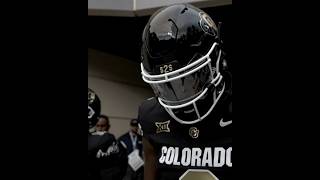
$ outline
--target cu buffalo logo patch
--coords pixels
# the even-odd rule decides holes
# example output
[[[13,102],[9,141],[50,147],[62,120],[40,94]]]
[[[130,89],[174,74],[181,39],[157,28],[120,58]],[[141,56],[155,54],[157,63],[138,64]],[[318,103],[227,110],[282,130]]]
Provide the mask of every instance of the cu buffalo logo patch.
[[[198,138],[199,134],[199,130],[195,127],[191,127],[189,130],[189,135],[193,138]]]
[[[179,179],[180,180],[197,180],[195,179],[202,180],[219,180],[212,172],[208,170],[196,169],[190,169],[186,171]]]

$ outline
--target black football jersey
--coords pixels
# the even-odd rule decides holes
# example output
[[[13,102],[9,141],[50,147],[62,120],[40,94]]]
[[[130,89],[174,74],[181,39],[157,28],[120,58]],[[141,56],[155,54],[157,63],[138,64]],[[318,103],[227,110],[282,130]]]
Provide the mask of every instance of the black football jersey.
[[[181,124],[172,118],[158,102],[156,98],[149,99],[142,103],[139,109],[139,122],[142,134],[153,146],[156,152],[157,166],[157,180],[217,180],[226,180],[231,179],[231,173],[232,163],[231,159],[232,147],[232,136],[231,132],[232,124],[232,105],[231,96],[223,95],[211,114],[203,120],[197,123],[189,125]]]
[[[89,179],[96,180],[106,180],[108,179],[121,180],[124,175],[126,169],[127,159],[127,154],[125,149],[120,146],[113,134],[105,133],[100,135],[96,134],[88,134],[88,150],[89,170],[88,175]]]

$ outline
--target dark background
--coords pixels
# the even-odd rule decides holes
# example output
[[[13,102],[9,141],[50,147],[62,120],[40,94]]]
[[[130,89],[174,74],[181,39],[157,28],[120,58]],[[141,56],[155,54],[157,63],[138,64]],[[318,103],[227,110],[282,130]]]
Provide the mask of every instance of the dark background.
[[[56,1],[52,2],[4,1],[2,13],[1,84],[1,102],[2,106],[1,129],[1,147],[3,179],[81,179],[86,177],[87,137],[87,47],[103,49],[127,56],[134,60],[137,56],[135,48],[139,47],[141,27],[146,21],[140,22],[137,28],[135,22],[126,22],[117,28],[124,35],[110,38],[111,26],[117,26],[116,18],[111,21],[100,17],[88,17],[87,1]],[[319,165],[319,127],[317,123],[319,119],[319,94],[319,65],[319,49],[318,5],[308,3],[289,1],[264,2],[256,1],[234,1],[232,7],[227,10],[229,15],[220,17],[229,17],[232,10],[232,29],[230,23],[225,33],[233,31],[230,39],[225,41],[228,47],[232,46],[233,81],[234,150],[234,179],[316,179]],[[135,32],[140,36],[127,36],[131,32]],[[134,42],[135,45],[126,46],[127,42]],[[105,43],[109,41],[122,43]]]
[[[133,17],[123,17],[87,16],[88,28],[88,39],[89,43],[88,47],[106,52],[120,56],[136,62],[140,62],[140,49],[142,44],[141,39],[143,29],[150,17],[151,16]],[[222,6],[207,8],[202,8],[205,12],[209,14],[216,23],[222,22],[221,34],[225,44],[226,51],[231,53],[231,28],[232,8],[231,4],[226,6]]]

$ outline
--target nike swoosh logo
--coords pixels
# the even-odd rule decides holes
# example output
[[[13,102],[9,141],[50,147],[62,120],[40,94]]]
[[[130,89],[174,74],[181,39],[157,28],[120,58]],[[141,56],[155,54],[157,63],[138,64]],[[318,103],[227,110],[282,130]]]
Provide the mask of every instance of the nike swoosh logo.
[[[227,121],[223,121],[223,118],[221,118],[220,123],[219,123],[221,127],[224,127],[229,125],[232,124],[232,120]]]

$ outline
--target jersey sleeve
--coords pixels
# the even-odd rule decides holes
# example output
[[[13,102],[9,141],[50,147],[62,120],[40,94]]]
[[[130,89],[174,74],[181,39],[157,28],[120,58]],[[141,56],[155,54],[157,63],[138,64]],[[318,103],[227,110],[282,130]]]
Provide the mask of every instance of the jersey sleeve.
[[[153,121],[155,117],[153,116],[152,109],[154,108],[153,103],[154,105],[153,99],[144,101],[139,107],[138,116],[138,124],[139,128],[138,129],[138,133],[143,137],[150,141],[151,141],[151,136],[154,134],[155,130],[154,124]]]

